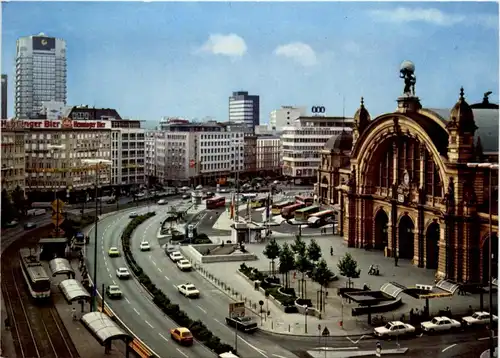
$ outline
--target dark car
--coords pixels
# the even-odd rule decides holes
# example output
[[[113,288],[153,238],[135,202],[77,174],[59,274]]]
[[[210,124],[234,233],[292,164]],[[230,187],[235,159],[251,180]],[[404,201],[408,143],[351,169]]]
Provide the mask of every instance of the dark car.
[[[32,222],[28,222],[24,224],[24,229],[27,230],[33,229],[37,227],[37,224]]]
[[[251,317],[226,317],[226,324],[232,327],[237,328],[237,330],[247,333],[252,333],[256,331],[258,327],[258,325],[256,321]]]

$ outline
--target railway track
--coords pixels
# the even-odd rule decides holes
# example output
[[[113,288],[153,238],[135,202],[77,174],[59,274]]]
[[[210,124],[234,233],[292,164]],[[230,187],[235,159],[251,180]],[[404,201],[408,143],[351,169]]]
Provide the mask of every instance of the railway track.
[[[38,303],[30,296],[27,285],[24,280],[19,263],[16,259],[19,247],[28,245],[26,241],[13,243],[3,252],[2,256],[7,259],[2,259],[2,289],[8,314],[17,357],[28,358],[79,358],[79,355],[72,341],[50,299],[42,303]]]

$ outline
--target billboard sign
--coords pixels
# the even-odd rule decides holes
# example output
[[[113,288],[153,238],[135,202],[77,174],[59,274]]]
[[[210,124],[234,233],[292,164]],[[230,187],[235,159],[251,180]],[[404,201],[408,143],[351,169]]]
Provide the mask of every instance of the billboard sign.
[[[4,129],[73,129],[107,129],[111,128],[111,121],[80,121],[72,120],[68,118],[60,120],[1,120],[1,128]]]
[[[312,113],[317,114],[321,114],[325,113],[326,110],[324,106],[313,106],[311,109]]]
[[[229,315],[231,318],[238,317],[244,317],[245,315],[245,303],[242,301],[238,302],[233,302],[229,303]]]
[[[35,36],[32,38],[32,42],[33,50],[36,51],[50,51],[55,50],[56,44],[56,39],[52,37],[45,37]]]

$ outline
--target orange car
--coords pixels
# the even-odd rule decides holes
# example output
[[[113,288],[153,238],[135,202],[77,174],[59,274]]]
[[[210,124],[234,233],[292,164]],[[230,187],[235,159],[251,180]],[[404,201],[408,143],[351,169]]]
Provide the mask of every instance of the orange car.
[[[170,330],[171,338],[181,344],[186,345],[192,345],[193,343],[193,336],[191,333],[189,329],[182,327],[177,327],[179,328],[172,329]]]

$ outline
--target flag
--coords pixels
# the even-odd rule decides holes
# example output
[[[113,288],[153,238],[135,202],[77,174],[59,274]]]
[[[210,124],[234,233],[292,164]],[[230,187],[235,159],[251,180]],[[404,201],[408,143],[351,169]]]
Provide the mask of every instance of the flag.
[[[233,219],[234,219],[234,192],[231,197],[230,206],[230,218]]]
[[[271,202],[270,195],[268,194],[266,210],[266,220],[269,221],[270,217],[270,212]]]

